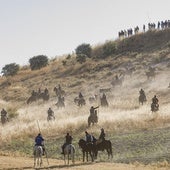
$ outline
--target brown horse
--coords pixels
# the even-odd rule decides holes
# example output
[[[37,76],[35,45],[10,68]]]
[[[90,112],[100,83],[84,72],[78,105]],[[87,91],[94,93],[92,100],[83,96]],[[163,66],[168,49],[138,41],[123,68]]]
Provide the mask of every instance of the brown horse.
[[[83,155],[83,163],[85,160],[85,153],[86,155],[86,161],[88,161],[88,154],[89,152],[92,162],[94,161],[95,148],[93,143],[85,143],[87,142],[83,139],[80,139],[78,143],[81,149],[82,149]]]
[[[108,159],[111,158],[113,158],[112,149],[112,144],[110,140],[102,140],[104,141],[99,142],[101,141],[96,141],[95,148],[96,153],[95,151],[95,157],[97,158],[98,151],[102,151],[106,150],[108,155]]]

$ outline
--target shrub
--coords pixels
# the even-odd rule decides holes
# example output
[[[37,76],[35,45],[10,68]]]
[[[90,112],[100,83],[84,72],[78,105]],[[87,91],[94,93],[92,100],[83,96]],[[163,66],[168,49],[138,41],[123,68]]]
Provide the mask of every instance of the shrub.
[[[15,63],[10,63],[12,64],[8,64],[3,67],[1,73],[5,76],[12,76],[16,75],[19,70],[19,65]]]
[[[35,56],[29,59],[30,66],[31,70],[37,70],[42,68],[46,66],[47,66],[48,62],[48,57],[44,55],[37,55],[39,56]]]
[[[109,41],[105,43],[103,47],[103,57],[105,58],[109,56],[110,56],[115,53],[116,49],[116,45],[115,42],[111,41]]]
[[[76,58],[77,62],[81,63],[81,64],[85,62],[86,60],[86,58],[87,56],[83,54],[80,54],[76,56]]]
[[[84,44],[86,43],[80,45],[74,50],[76,51],[76,55],[83,55],[81,54],[85,55],[90,58],[91,57],[91,53],[92,49],[90,45],[91,44]]]

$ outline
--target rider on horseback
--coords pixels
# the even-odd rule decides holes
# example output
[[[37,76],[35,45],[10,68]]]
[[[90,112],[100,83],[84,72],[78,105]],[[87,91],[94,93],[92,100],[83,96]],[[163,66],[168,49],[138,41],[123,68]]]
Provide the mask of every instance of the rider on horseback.
[[[99,106],[95,107],[92,106],[90,109],[90,117],[94,117],[93,118],[98,115],[96,115],[97,113],[96,109],[100,107]]]
[[[155,110],[155,107],[157,111],[159,108],[159,104],[158,103],[159,101],[157,97],[156,98],[156,94],[152,99],[151,109],[152,111]]]
[[[41,134],[40,132],[36,137],[35,140],[35,146],[42,146],[43,152],[43,156],[45,152],[44,142],[44,139]]]
[[[101,142],[105,140],[105,133],[103,128],[102,127],[101,132],[99,138],[99,139]]]
[[[47,112],[48,114],[48,118],[53,117],[55,120],[54,112],[50,107]]]
[[[94,136],[93,136],[86,131],[85,132],[85,138],[86,144],[90,143],[94,143],[95,141],[95,140]]]
[[[79,99],[80,99],[84,98],[81,92],[79,94]]]
[[[143,89],[142,88],[139,92],[141,97],[142,95],[144,97],[144,101],[146,101],[146,97],[145,93]]]
[[[62,153],[60,154],[64,154],[64,148],[68,145],[72,143],[73,138],[68,132],[67,135],[65,137],[65,142],[62,146]]]
[[[154,104],[158,104],[159,101],[157,97],[156,98],[156,94],[152,99],[152,103]]]
[[[1,111],[1,120],[2,124],[6,122],[7,121],[8,121],[7,111],[3,108]]]

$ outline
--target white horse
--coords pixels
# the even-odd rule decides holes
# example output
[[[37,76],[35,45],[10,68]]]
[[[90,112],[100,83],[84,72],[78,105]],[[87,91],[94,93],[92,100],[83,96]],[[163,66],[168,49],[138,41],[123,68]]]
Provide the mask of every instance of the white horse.
[[[41,168],[42,162],[43,164],[42,159],[43,150],[42,146],[35,146],[34,149],[34,168],[36,166],[40,166]]]
[[[69,164],[70,155],[71,157],[73,165],[75,163],[74,156],[75,152],[75,148],[74,145],[70,144],[68,146],[67,144],[65,148],[64,149],[64,161],[66,165],[66,157],[67,155],[67,160],[68,160],[67,164]]]

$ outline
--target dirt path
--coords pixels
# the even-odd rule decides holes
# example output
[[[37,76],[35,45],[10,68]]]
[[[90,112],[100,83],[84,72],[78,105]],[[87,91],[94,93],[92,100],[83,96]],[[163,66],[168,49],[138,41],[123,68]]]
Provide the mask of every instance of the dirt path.
[[[154,170],[155,168],[158,170],[166,170],[170,168],[167,164],[167,166],[164,165],[160,166],[149,166],[151,165],[146,166],[138,164],[134,165],[119,164],[103,162],[88,163],[76,162],[75,165],[70,165],[68,166],[63,164],[65,163],[61,160],[51,159],[47,160],[49,161],[49,166],[48,166],[46,158],[43,158],[43,164],[42,168],[37,168],[38,169],[60,169],[64,170],[66,169],[68,170],[68,168],[72,170],[85,170],[89,169],[98,170],[102,169],[103,170]],[[14,157],[4,156],[0,156],[0,170],[5,169],[11,170],[18,169],[25,169],[29,170],[36,169],[34,168],[33,167],[33,158],[23,157]]]

